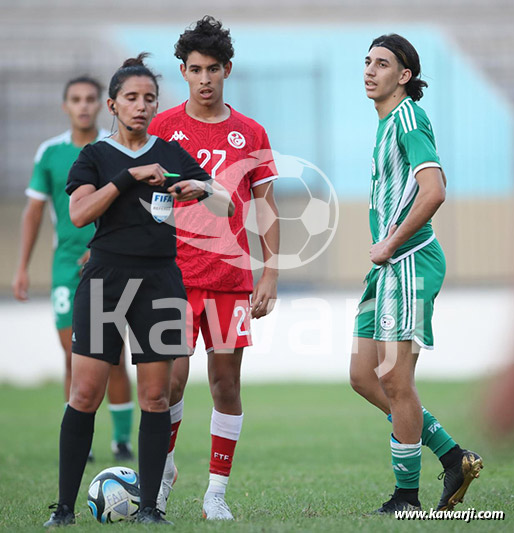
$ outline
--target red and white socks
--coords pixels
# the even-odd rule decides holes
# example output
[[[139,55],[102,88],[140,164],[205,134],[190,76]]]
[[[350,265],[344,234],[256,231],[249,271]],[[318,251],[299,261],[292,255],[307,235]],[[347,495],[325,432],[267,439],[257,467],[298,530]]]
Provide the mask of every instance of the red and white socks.
[[[211,455],[209,473],[209,485],[206,492],[206,496],[213,494],[223,497],[225,493],[232,465],[235,448],[241,432],[244,415],[230,415],[221,413],[213,409],[211,420]]]
[[[178,430],[182,421],[183,415],[184,401],[182,398],[180,401],[169,408],[171,423],[171,433],[169,446],[165,469],[164,473],[174,473],[174,456],[175,446]]]
[[[244,415],[230,415],[221,413],[213,409],[211,420],[211,455],[209,471],[209,484],[204,497],[203,514],[206,519],[221,520],[232,520],[233,517],[224,499],[225,494],[231,470],[235,448],[241,432]],[[168,453],[166,460],[163,476],[157,500],[157,508],[165,512],[167,500],[177,477],[177,472],[174,462],[175,443],[178,430],[182,420],[184,402],[183,400],[170,407],[171,431]]]
[[[169,495],[177,478],[177,470],[174,463],[174,458],[175,444],[178,430],[182,420],[184,402],[183,399],[169,408],[169,412],[171,424],[171,428],[170,437],[168,445],[168,452],[166,458],[164,469],[156,503],[158,509],[164,513],[166,510],[166,506]]]

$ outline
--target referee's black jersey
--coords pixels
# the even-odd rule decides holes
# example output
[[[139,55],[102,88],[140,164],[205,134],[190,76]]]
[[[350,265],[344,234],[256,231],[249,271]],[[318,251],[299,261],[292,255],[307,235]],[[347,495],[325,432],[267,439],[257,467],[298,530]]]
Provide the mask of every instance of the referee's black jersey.
[[[155,136],[151,136],[147,143],[139,150],[133,151],[109,138],[85,146],[70,170],[65,191],[70,195],[79,187],[86,184],[91,184],[100,189],[121,173],[126,172],[128,168],[158,163],[168,172],[178,174],[181,178],[169,178],[167,184],[161,187],[152,186],[134,179],[133,185],[119,195],[103,215],[95,221],[96,231],[88,246],[92,249],[96,249],[125,255],[174,258],[176,254],[176,243],[173,213],[166,219],[157,215],[173,205],[173,199],[165,189],[175,182],[190,179],[205,181],[212,179],[187,152],[176,142],[168,143]]]

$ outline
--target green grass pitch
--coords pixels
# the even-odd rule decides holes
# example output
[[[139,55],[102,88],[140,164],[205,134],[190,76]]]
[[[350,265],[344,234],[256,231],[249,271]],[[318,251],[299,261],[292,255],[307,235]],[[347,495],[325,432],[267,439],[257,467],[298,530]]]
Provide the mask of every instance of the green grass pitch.
[[[485,466],[479,479],[473,482],[463,504],[456,509],[501,510],[506,513],[506,521],[400,522],[393,518],[365,516],[388,498],[394,487],[394,479],[390,463],[389,439],[390,425],[382,415],[351,390],[348,384],[295,384],[247,385],[243,387],[245,421],[226,498],[236,518],[234,523],[207,523],[201,517],[201,500],[206,487],[210,444],[209,430],[211,403],[207,385],[190,385],[186,393],[184,420],[180,430],[176,454],[179,478],[169,501],[167,516],[180,532],[262,532],[416,531],[514,531],[514,453],[499,453],[482,435],[476,416],[476,383],[420,383],[419,388],[423,403],[463,447],[468,447],[482,454]],[[35,388],[0,387],[0,531],[42,531],[41,524],[50,516],[47,506],[57,499],[58,434],[63,405],[61,385],[51,384]],[[128,523],[100,525],[91,518],[86,501],[88,483],[99,471],[114,464],[110,450],[110,418],[104,404],[97,415],[94,443],[95,463],[87,466],[77,504],[77,524],[71,532],[147,530],[151,528]],[[426,511],[437,504],[443,483],[436,479],[442,467],[429,450],[424,447],[420,499]],[[137,442],[138,414],[134,423],[133,445]],[[136,463],[126,465],[138,469]]]

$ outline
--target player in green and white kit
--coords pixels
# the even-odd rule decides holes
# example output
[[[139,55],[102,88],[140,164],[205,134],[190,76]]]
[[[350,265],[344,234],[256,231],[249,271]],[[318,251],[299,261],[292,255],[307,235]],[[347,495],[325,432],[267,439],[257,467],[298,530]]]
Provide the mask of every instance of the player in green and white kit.
[[[68,402],[71,377],[71,333],[73,301],[82,266],[88,259],[87,245],[94,233],[94,224],[78,230],[72,223],[69,214],[69,198],[65,190],[69,170],[79,154],[83,146],[110,135],[108,131],[96,129],[96,119],[101,107],[101,85],[93,78],[84,76],[70,80],[64,88],[63,109],[69,116],[71,129],[42,143],[36,154],[32,176],[26,192],[28,200],[22,219],[20,261],[13,283],[13,295],[20,301],[27,300],[29,283],[28,268],[32,251],[36,242],[46,202],[50,200],[55,231],[55,248],[52,271],[52,285],[51,296],[57,330],[66,358],[65,397]],[[133,406],[129,379],[123,359],[122,364],[113,368],[108,389],[109,405],[113,420],[113,451],[117,459],[132,459],[130,440]]]
[[[366,279],[366,286],[356,317],[350,374],[352,387],[369,401],[387,414],[393,425],[390,444],[396,485],[392,498],[379,509],[378,513],[393,513],[398,510],[420,509],[418,495],[422,444],[428,446],[442,462],[445,476],[444,486],[438,509],[452,509],[463,497],[471,481],[477,477],[482,466],[482,459],[473,452],[461,449],[433,416],[421,406],[414,380],[415,368],[420,348],[432,349],[433,345],[432,318],[434,301],[441,287],[445,273],[445,258],[429,221],[444,201],[446,180],[437,154],[434,134],[426,114],[415,102],[420,99],[427,84],[419,78],[420,66],[418,54],[412,45],[400,35],[383,35],[374,40],[365,61],[364,79],[367,96],[374,101],[379,118],[379,124],[373,158],[370,198],[370,224],[373,242],[369,253],[373,266]]]

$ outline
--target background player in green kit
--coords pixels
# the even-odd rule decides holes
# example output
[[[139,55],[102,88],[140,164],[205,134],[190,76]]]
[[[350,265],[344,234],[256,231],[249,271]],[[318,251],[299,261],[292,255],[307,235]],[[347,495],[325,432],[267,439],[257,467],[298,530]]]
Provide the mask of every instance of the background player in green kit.
[[[63,111],[68,114],[71,126],[69,130],[42,143],[36,153],[32,177],[26,192],[28,199],[23,215],[21,229],[20,259],[13,283],[13,292],[16,299],[23,301],[28,299],[29,277],[28,272],[29,262],[38,234],[46,201],[50,201],[55,231],[55,248],[52,272],[52,285],[51,296],[57,330],[66,357],[65,388],[65,397],[68,402],[71,379],[71,354],[73,301],[82,266],[88,259],[87,245],[94,233],[94,224],[78,230],[71,222],[69,214],[69,198],[65,191],[69,170],[79,154],[83,146],[110,135],[108,131],[97,129],[96,120],[101,107],[101,97],[102,87],[98,81],[86,75],[69,80],[65,86],[63,98]],[[117,459],[132,459],[130,443],[133,405],[129,380],[123,359],[121,364],[112,368],[108,389],[109,407],[113,420],[113,451]]]
[[[366,287],[358,309],[355,326],[350,375],[352,387],[369,401],[387,414],[393,425],[390,444],[396,485],[392,498],[379,509],[378,513],[392,513],[397,510],[420,509],[418,493],[421,464],[421,444],[426,445],[438,456],[444,468],[444,487],[438,509],[452,509],[463,497],[471,481],[477,477],[482,466],[482,460],[476,453],[461,449],[433,416],[421,406],[414,380],[415,368],[420,348],[433,349],[433,339],[431,323],[434,301],[441,287],[445,273],[445,257],[432,229],[430,220],[445,199],[446,180],[437,154],[434,135],[426,114],[415,102],[422,98],[426,83],[420,79],[419,57],[413,46],[401,36],[393,34],[379,37],[372,42],[365,62],[364,77],[366,94],[375,104],[379,119],[376,143],[373,156],[370,202],[370,224],[373,242],[369,253],[373,266],[366,279]]]

